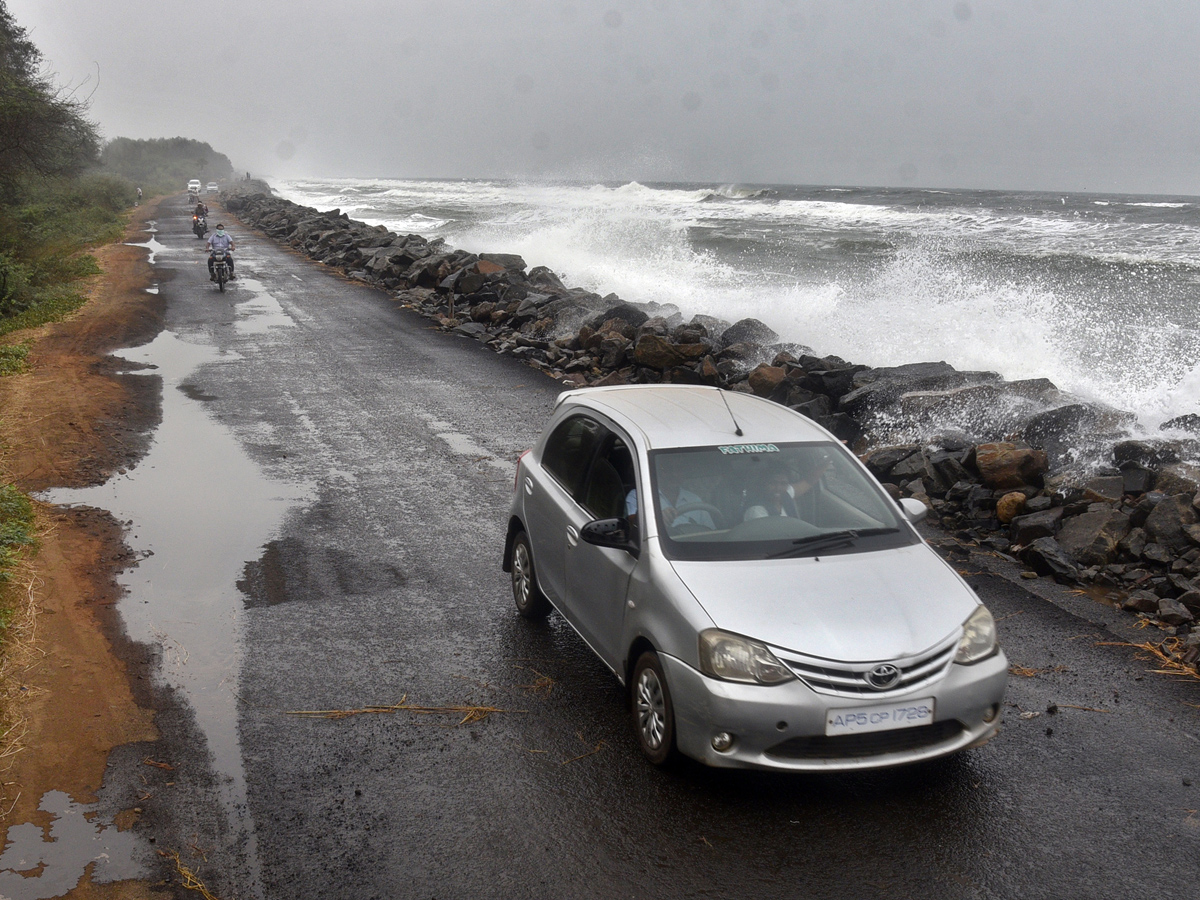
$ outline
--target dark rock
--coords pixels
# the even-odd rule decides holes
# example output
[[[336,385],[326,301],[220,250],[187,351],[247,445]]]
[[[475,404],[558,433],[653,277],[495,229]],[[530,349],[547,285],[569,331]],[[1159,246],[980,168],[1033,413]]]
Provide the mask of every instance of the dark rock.
[[[864,435],[863,429],[854,418],[844,413],[834,413],[816,421],[841,441],[851,446],[855,445]]]
[[[1149,562],[1161,565],[1166,565],[1170,563],[1173,558],[1169,548],[1157,543],[1147,543],[1144,547],[1141,554],[1141,558]]]
[[[1039,537],[1021,551],[1020,558],[1032,569],[1040,575],[1048,575],[1063,580],[1074,580],[1077,576],[1077,568],[1066,555],[1053,537]]]
[[[1130,515],[1130,520],[1133,527],[1142,527],[1153,510],[1165,497],[1164,493],[1152,491],[1145,494],[1138,502]]]
[[[1176,600],[1194,616],[1200,615],[1200,591],[1196,590],[1191,590],[1180,595]]]
[[[625,363],[631,342],[625,337],[610,333],[608,337],[603,338],[599,346],[601,368],[608,370],[620,369]]]
[[[1200,487],[1200,471],[1192,466],[1181,463],[1176,463],[1163,466],[1156,472],[1156,490],[1169,496],[1186,492],[1194,495]]]
[[[823,396],[818,396],[808,401],[799,403],[787,404],[793,409],[811,419],[818,421],[824,420],[833,414],[830,399]]]
[[[1179,458],[1176,452],[1166,444],[1158,442],[1154,443],[1132,440],[1126,440],[1115,443],[1113,449],[1113,454],[1116,465],[1122,468],[1128,463],[1154,468],[1170,463],[1177,462]]]
[[[747,318],[738,321],[731,325],[720,334],[719,345],[723,350],[737,343],[745,343],[763,345],[778,342],[780,338],[771,328],[760,321],[752,318]]]
[[[1030,544],[1036,540],[1054,535],[1062,518],[1062,508],[1057,508],[1046,511],[1015,517],[1010,526],[1011,539],[1014,543],[1020,545]]]
[[[566,288],[556,274],[545,266],[538,266],[528,272],[527,279],[529,283],[550,293],[561,294],[566,293]]]
[[[1174,418],[1162,423],[1159,430],[1172,430],[1183,431],[1198,435],[1200,435],[1200,415],[1189,413]]]
[[[1177,555],[1191,548],[1192,544],[1184,528],[1197,522],[1197,513],[1192,504],[1192,494],[1178,494],[1164,499],[1155,506],[1146,519],[1143,526],[1151,540],[1163,545]]]
[[[1162,622],[1168,625],[1180,625],[1192,622],[1195,617],[1189,609],[1177,600],[1169,598],[1160,598],[1155,615]]]
[[[870,451],[862,458],[864,463],[872,473],[881,480],[886,480],[896,465],[910,457],[920,449],[917,445],[899,445],[901,446],[885,447]]]
[[[1128,516],[1108,507],[1099,510],[1063,520],[1057,536],[1057,541],[1065,553],[1076,563],[1083,566],[1102,566],[1112,561],[1117,551],[1118,543],[1130,532]]]
[[[1145,548],[1148,542],[1147,536],[1143,528],[1132,528],[1127,534],[1119,543],[1118,548],[1120,552],[1134,559],[1140,559]]]
[[[642,325],[650,318],[644,311],[627,304],[621,304],[610,308],[596,316],[586,324],[596,330],[601,330],[601,326],[606,323],[615,320],[628,324],[631,328],[635,329]],[[629,334],[628,337],[633,338],[634,334]]]
[[[1106,476],[1091,479],[1082,487],[1085,499],[1096,501],[1119,502],[1124,494],[1124,479],[1120,476]]]
[[[1031,445],[1043,448],[1052,460],[1060,464],[1070,460],[1076,451],[1094,441],[1096,435],[1111,434],[1128,430],[1133,423],[1133,416],[1096,404],[1075,403],[1040,413],[1028,420],[1023,429],[1023,436]]]
[[[661,370],[695,362],[707,354],[708,347],[703,344],[693,344],[675,345],[665,338],[654,334],[645,334],[638,340],[633,352],[634,360],[641,366]]]
[[[1155,471],[1136,463],[1128,462],[1121,466],[1122,488],[1124,493],[1136,495],[1145,493],[1154,489],[1155,483]]]
[[[500,265],[504,269],[511,272],[523,273],[526,268],[526,264],[524,260],[521,256],[513,254],[491,253],[480,253],[480,259]]]
[[[1028,498],[1026,505],[1027,511],[1032,512],[1037,512],[1047,510],[1053,506],[1053,498],[1045,494]]]
[[[1160,599],[1157,595],[1150,591],[1144,590],[1138,590],[1129,594],[1121,604],[1122,608],[1145,613],[1153,613],[1158,610]]]

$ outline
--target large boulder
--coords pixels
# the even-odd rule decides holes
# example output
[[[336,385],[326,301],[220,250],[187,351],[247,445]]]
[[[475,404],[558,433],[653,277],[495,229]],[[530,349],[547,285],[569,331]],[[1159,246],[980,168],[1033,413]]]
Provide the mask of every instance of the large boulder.
[[[744,343],[762,345],[772,344],[780,340],[779,335],[768,326],[756,319],[746,318],[736,322],[720,333],[719,345],[722,349],[737,343]]]
[[[663,336],[652,334],[643,334],[634,348],[633,354],[634,360],[640,365],[655,369],[663,370],[677,366],[684,366],[693,364],[708,354],[710,348],[705,344],[674,344]]]
[[[1175,554],[1180,554],[1191,548],[1192,544],[1185,526],[1196,524],[1198,518],[1196,509],[1192,505],[1193,496],[1187,492],[1167,497],[1153,507],[1143,526],[1150,540],[1167,548]]]
[[[647,322],[650,317],[642,310],[628,304],[623,303],[612,307],[599,314],[586,324],[598,331],[603,330],[602,325],[607,322],[617,320],[626,324],[635,329]]]
[[[1056,533],[1063,514],[1062,507],[1051,509],[1015,517],[1011,523],[1011,537],[1014,544],[1023,545],[1030,544],[1043,537],[1051,537]]]
[[[856,371],[852,378],[853,389],[839,398],[839,407],[854,416],[879,411],[899,402],[906,395],[913,392],[947,391],[968,385],[995,382],[1000,376],[991,372],[960,372],[946,362],[931,362]]]
[[[1128,516],[1114,509],[1108,507],[1064,519],[1057,535],[1057,541],[1064,552],[1077,564],[1084,567],[1108,565],[1115,558],[1119,543],[1130,531]]]
[[[1053,537],[1040,537],[1022,550],[1020,558],[1039,575],[1052,576],[1059,580],[1069,581],[1077,578],[1078,572],[1077,568]]]
[[[994,489],[1008,489],[1037,484],[1048,468],[1048,459],[1043,451],[1004,442],[977,445],[974,452],[974,462],[984,483]]]
[[[871,451],[864,455],[862,459],[864,463],[872,473],[881,480],[893,480],[889,478],[894,467],[910,457],[920,449],[917,445],[910,444],[890,447],[882,447]]]
[[[783,381],[787,374],[786,368],[761,364],[751,371],[748,376],[749,385],[755,394],[762,397],[769,397],[779,384]]]

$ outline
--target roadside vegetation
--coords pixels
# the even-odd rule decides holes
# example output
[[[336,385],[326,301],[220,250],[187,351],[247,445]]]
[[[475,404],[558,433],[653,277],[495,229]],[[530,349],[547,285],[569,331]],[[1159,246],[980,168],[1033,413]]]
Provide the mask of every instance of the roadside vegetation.
[[[0,378],[24,372],[33,342],[19,332],[65,317],[85,303],[84,279],[101,273],[91,248],[122,239],[140,187],[146,199],[162,193],[181,191],[189,178],[220,180],[232,176],[230,161],[203,142],[182,138],[143,141],[120,138],[104,144],[96,124],[88,118],[88,99],[82,91],[58,85],[26,31],[15,22],[5,1],[0,0]],[[33,632],[32,586],[36,577],[29,561],[37,546],[38,527],[34,504],[15,485],[3,455],[4,409],[0,409],[0,771],[20,740],[19,679],[14,677]]]
[[[103,171],[124,178],[141,187],[147,196],[181,191],[188,180],[197,178],[206,183],[210,181],[229,181],[235,174],[229,158],[215,151],[208,143],[182,137],[141,140],[118,137],[104,145],[100,155],[100,164]]]

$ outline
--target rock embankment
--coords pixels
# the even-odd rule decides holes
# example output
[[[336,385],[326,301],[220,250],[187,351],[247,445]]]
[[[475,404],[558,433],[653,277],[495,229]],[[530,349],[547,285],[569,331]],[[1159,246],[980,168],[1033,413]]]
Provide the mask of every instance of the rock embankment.
[[[466,252],[418,235],[401,235],[351,219],[339,210],[323,212],[275,197],[261,188],[224,196],[224,202],[244,223],[349,276],[390,292],[400,303],[438,322],[443,329],[474,339],[574,386],[667,383],[697,384],[756,394],[802,412],[854,448],[895,497],[918,497],[931,508],[932,518],[959,541],[1021,560],[1035,574],[1098,587],[1106,599],[1156,623],[1165,632],[1158,649],[1171,661],[1194,668],[1200,656],[1200,577],[1200,470],[1183,461],[1200,458],[1200,445],[1194,440],[1131,441],[1132,415],[1066,395],[1046,380],[1006,381],[995,373],[961,371],[941,361],[872,369],[786,341],[757,319],[729,322],[701,314],[686,319],[674,305],[631,303],[564,284],[554,272],[511,254]]]

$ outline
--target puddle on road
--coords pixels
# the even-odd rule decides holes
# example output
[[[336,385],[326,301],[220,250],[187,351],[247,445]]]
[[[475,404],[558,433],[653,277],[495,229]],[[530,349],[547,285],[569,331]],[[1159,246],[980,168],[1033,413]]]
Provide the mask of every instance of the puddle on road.
[[[149,852],[133,832],[122,832],[112,823],[98,820],[95,805],[86,806],[72,802],[66,793],[52,790],[43,796],[39,809],[54,817],[48,829],[32,824],[19,824],[8,828],[8,844],[0,858],[0,896],[9,900],[42,900],[61,896],[76,887],[90,865],[92,883],[107,883],[143,877],[148,870],[136,860]]]
[[[157,240],[154,236],[157,233],[156,220],[149,220],[145,232],[151,235],[145,243],[128,242],[124,242],[126,246],[141,247],[148,249],[148,261],[151,266],[155,265],[157,253],[167,252],[168,248]]]
[[[243,289],[250,291],[252,295],[249,299],[237,302],[236,307],[239,317],[234,324],[238,334],[262,334],[273,328],[295,326],[296,322],[290,314],[286,312],[280,303],[257,280],[239,275],[236,283]]]
[[[237,731],[237,694],[243,649],[244,599],[237,585],[248,562],[258,560],[290,511],[313,498],[313,487],[270,480],[248,456],[230,430],[210,416],[195,391],[181,390],[181,383],[201,364],[237,358],[163,332],[149,345],[117,352],[123,358],[155,367],[151,371],[163,379],[163,417],[147,456],[133,469],[96,488],[48,490],[41,498],[54,504],[95,506],[109,511],[127,527],[126,542],[139,562],[117,579],[127,592],[117,606],[130,639],[161,648],[160,680],[188,697],[220,778],[223,803],[234,833],[244,834],[254,860],[253,824],[246,803],[245,777]]]

